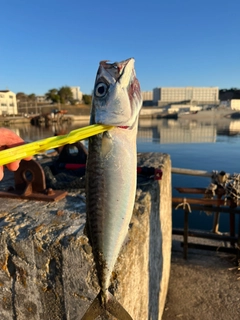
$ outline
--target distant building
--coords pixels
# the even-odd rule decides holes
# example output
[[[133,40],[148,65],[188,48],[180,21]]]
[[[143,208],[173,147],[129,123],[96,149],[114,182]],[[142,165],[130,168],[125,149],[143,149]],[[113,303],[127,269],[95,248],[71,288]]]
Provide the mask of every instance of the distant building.
[[[153,88],[153,101],[154,105],[163,106],[168,105],[172,103],[188,103],[198,105],[219,105],[219,88],[217,87],[165,87],[160,88]]]
[[[143,101],[149,100],[153,100],[153,91],[142,91],[141,94],[142,92],[142,97]]]
[[[0,90],[0,115],[8,115],[17,114],[18,112],[17,107],[16,94],[11,91],[7,90]]]
[[[42,96],[36,96],[36,102],[39,103],[43,103],[41,104],[45,103],[47,104],[52,102],[50,101],[52,100],[46,100],[46,96],[44,95],[40,95]]]
[[[83,94],[80,90],[80,87],[70,87],[71,91],[72,91],[74,100],[76,100],[80,102],[82,101],[82,98]]]
[[[198,106],[196,106],[189,104],[188,105],[184,104],[171,104],[169,108],[168,107],[168,112],[171,113],[178,112],[176,113],[181,112],[193,112],[202,110],[202,107]]]
[[[142,91],[141,94],[142,92],[143,106],[149,106],[153,105],[153,91]]]
[[[240,99],[233,99],[229,101],[230,105],[230,108],[233,110],[240,110]]]
[[[229,107],[230,109],[230,101],[228,100],[224,101],[220,101],[219,107],[220,106],[221,107],[228,108]]]

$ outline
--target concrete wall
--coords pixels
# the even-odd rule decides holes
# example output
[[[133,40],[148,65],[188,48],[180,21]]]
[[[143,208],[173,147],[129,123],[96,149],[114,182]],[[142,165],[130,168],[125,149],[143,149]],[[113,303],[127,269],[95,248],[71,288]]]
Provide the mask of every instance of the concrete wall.
[[[99,290],[91,248],[84,233],[85,217],[84,191],[69,194],[66,198],[56,203],[16,200],[2,200],[0,215],[0,320],[24,320],[28,319],[45,320],[80,320]],[[157,181],[146,179],[139,180],[134,211],[130,226],[128,238],[120,254],[113,277],[113,287],[114,295],[135,320],[160,320],[163,311],[168,285],[170,268],[171,240],[171,164],[169,156],[165,154],[150,153],[139,155],[138,166],[163,167],[163,180]],[[107,315],[100,319],[113,319]]]

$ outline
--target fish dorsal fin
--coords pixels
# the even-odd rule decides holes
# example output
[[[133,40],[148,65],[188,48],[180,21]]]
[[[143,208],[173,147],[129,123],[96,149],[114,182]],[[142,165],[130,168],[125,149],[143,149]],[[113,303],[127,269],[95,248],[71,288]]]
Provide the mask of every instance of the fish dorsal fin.
[[[133,320],[131,316],[129,314],[123,307],[115,298],[109,291],[108,294],[109,299],[106,305],[106,310],[117,319],[120,320]]]

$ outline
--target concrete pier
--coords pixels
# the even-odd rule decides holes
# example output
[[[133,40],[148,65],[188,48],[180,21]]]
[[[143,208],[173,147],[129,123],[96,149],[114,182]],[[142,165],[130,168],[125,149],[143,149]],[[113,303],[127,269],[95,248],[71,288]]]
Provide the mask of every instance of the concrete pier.
[[[91,247],[84,233],[85,219],[85,192],[70,193],[65,199],[55,202],[40,202],[24,200],[1,199],[0,218],[0,320],[24,320],[28,319],[41,320],[80,320],[88,307],[99,291]],[[156,320],[161,319],[165,302],[168,285],[170,269],[171,243],[171,163],[170,158],[167,154],[148,153],[138,155],[138,165],[158,168],[162,168],[163,173],[162,180],[155,181],[151,179],[139,179],[135,205],[128,236],[120,254],[113,276],[112,288],[116,298],[130,314],[134,320]],[[110,315],[101,319],[113,319]]]

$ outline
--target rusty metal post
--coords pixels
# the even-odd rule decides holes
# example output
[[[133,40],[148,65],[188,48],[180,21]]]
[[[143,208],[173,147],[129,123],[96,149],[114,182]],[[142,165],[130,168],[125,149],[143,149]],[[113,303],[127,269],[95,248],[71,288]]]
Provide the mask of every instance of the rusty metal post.
[[[229,216],[230,220],[230,235],[231,237],[235,237],[235,215],[233,211],[237,206],[235,202],[232,200],[231,200]],[[231,246],[234,247],[235,245],[236,244],[232,241],[230,241]]]
[[[237,246],[237,263],[240,263],[240,215],[238,215],[238,231]]]
[[[218,234],[219,234],[219,224],[220,212],[216,212],[215,214],[214,212],[213,228],[212,232]],[[221,194],[218,194],[217,197],[218,200],[220,200],[222,196]],[[219,208],[220,206],[218,203],[217,207]]]
[[[187,259],[188,249],[188,226],[189,228],[188,223],[188,217],[189,213],[188,206],[185,206],[184,211],[184,228],[183,241],[184,239],[183,248],[183,258],[186,259]]]
[[[213,228],[212,232],[218,234],[219,232],[219,224],[220,212],[216,212],[215,214],[214,212]]]

